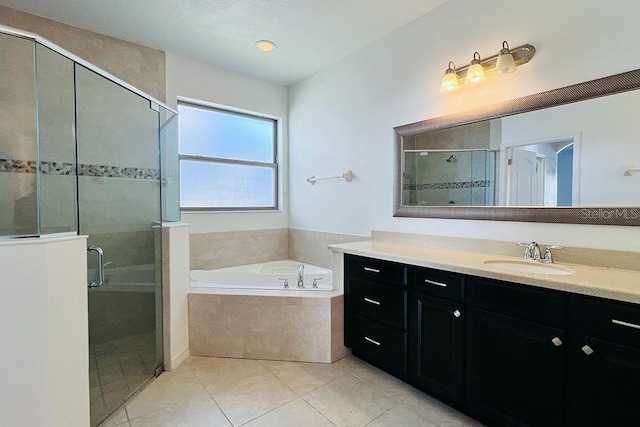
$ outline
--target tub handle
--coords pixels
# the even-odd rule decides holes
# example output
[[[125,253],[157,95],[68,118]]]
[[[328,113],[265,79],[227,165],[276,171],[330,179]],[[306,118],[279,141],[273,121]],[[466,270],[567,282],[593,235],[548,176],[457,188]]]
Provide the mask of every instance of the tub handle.
[[[317,282],[318,280],[322,280],[323,278],[324,277],[313,278],[312,288],[318,288],[318,284]]]
[[[278,280],[281,280],[285,282],[283,284],[285,289],[288,289],[289,287],[288,279],[286,278],[278,278]]]
[[[97,246],[89,246],[86,250],[90,252],[93,251],[97,253],[97,263],[98,267],[97,272],[97,277],[98,281],[93,281],[87,285],[90,288],[94,288],[102,286],[104,283],[104,276],[105,278],[104,271],[104,254],[103,249]]]

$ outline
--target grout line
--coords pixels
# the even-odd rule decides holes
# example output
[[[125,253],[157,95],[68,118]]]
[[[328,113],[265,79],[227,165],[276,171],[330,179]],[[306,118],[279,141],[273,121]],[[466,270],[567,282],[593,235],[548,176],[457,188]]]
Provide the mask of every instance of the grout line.
[[[184,368],[188,370],[196,379],[201,386],[202,386],[213,402],[220,411],[227,421],[230,426],[234,426],[230,419],[226,413],[206,386],[200,379],[193,371],[189,365],[190,364],[183,364]],[[197,360],[202,360],[201,358]],[[187,360],[184,361],[187,362]]]

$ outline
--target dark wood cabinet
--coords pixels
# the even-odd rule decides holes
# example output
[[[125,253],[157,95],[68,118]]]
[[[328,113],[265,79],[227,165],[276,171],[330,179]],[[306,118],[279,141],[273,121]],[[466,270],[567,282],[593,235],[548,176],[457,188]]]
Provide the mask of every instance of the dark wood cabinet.
[[[562,426],[566,424],[566,373],[568,297],[564,293],[487,279],[474,278],[471,282],[471,308],[469,312],[468,326],[467,403],[473,412],[491,424],[500,425],[535,426]]]
[[[572,340],[569,363],[569,393],[570,397],[569,416],[571,426],[626,426],[637,425],[640,421],[640,406],[638,398],[638,389],[640,382],[640,310],[637,305],[580,296],[574,296],[572,300],[572,326],[575,339]]]
[[[465,319],[464,306],[461,302],[447,300],[419,293],[410,298],[411,308],[416,311],[412,315],[412,348],[409,359],[411,363],[411,379],[422,389],[449,402],[461,402],[463,395],[464,348]]]
[[[407,292],[406,288],[407,278],[407,266],[382,260],[346,255],[345,260],[345,345],[351,348],[354,355],[404,380],[407,374]]]
[[[468,403],[473,412],[495,425],[543,426],[561,426],[565,424],[566,339],[564,330],[543,325],[524,320],[479,309],[475,309],[472,314],[470,330],[468,381]]]
[[[443,271],[345,254],[345,345],[352,348],[353,354],[429,393],[491,426],[623,426],[638,425],[640,414],[637,389],[640,382],[640,309],[639,305]]]

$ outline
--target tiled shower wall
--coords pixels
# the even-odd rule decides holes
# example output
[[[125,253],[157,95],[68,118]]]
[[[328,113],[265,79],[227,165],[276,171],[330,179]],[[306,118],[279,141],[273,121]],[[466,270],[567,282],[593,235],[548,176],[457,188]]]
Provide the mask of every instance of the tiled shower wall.
[[[6,7],[0,5],[0,24],[40,35],[72,53],[94,64],[131,85],[147,93],[160,100],[165,101],[166,84],[165,63],[165,52],[100,34]]]

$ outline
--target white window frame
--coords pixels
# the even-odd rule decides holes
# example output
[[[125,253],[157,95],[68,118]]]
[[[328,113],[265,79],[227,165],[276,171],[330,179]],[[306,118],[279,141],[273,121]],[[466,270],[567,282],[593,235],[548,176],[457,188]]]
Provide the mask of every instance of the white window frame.
[[[273,196],[274,204],[271,206],[252,206],[220,207],[210,206],[196,207],[182,206],[182,199],[180,199],[180,210],[187,213],[194,212],[234,212],[250,211],[254,212],[263,211],[271,212],[280,210],[281,199],[280,192],[280,188],[281,176],[279,162],[279,152],[281,148],[280,138],[281,132],[281,118],[251,111],[242,110],[222,105],[209,103],[202,101],[186,98],[178,97],[178,105],[185,105],[196,108],[252,118],[274,121],[273,149],[273,163],[269,162],[250,161],[215,157],[200,155],[188,155],[179,153],[180,165],[183,160],[196,161],[206,163],[249,166],[268,167],[273,169],[274,182],[273,183]]]

